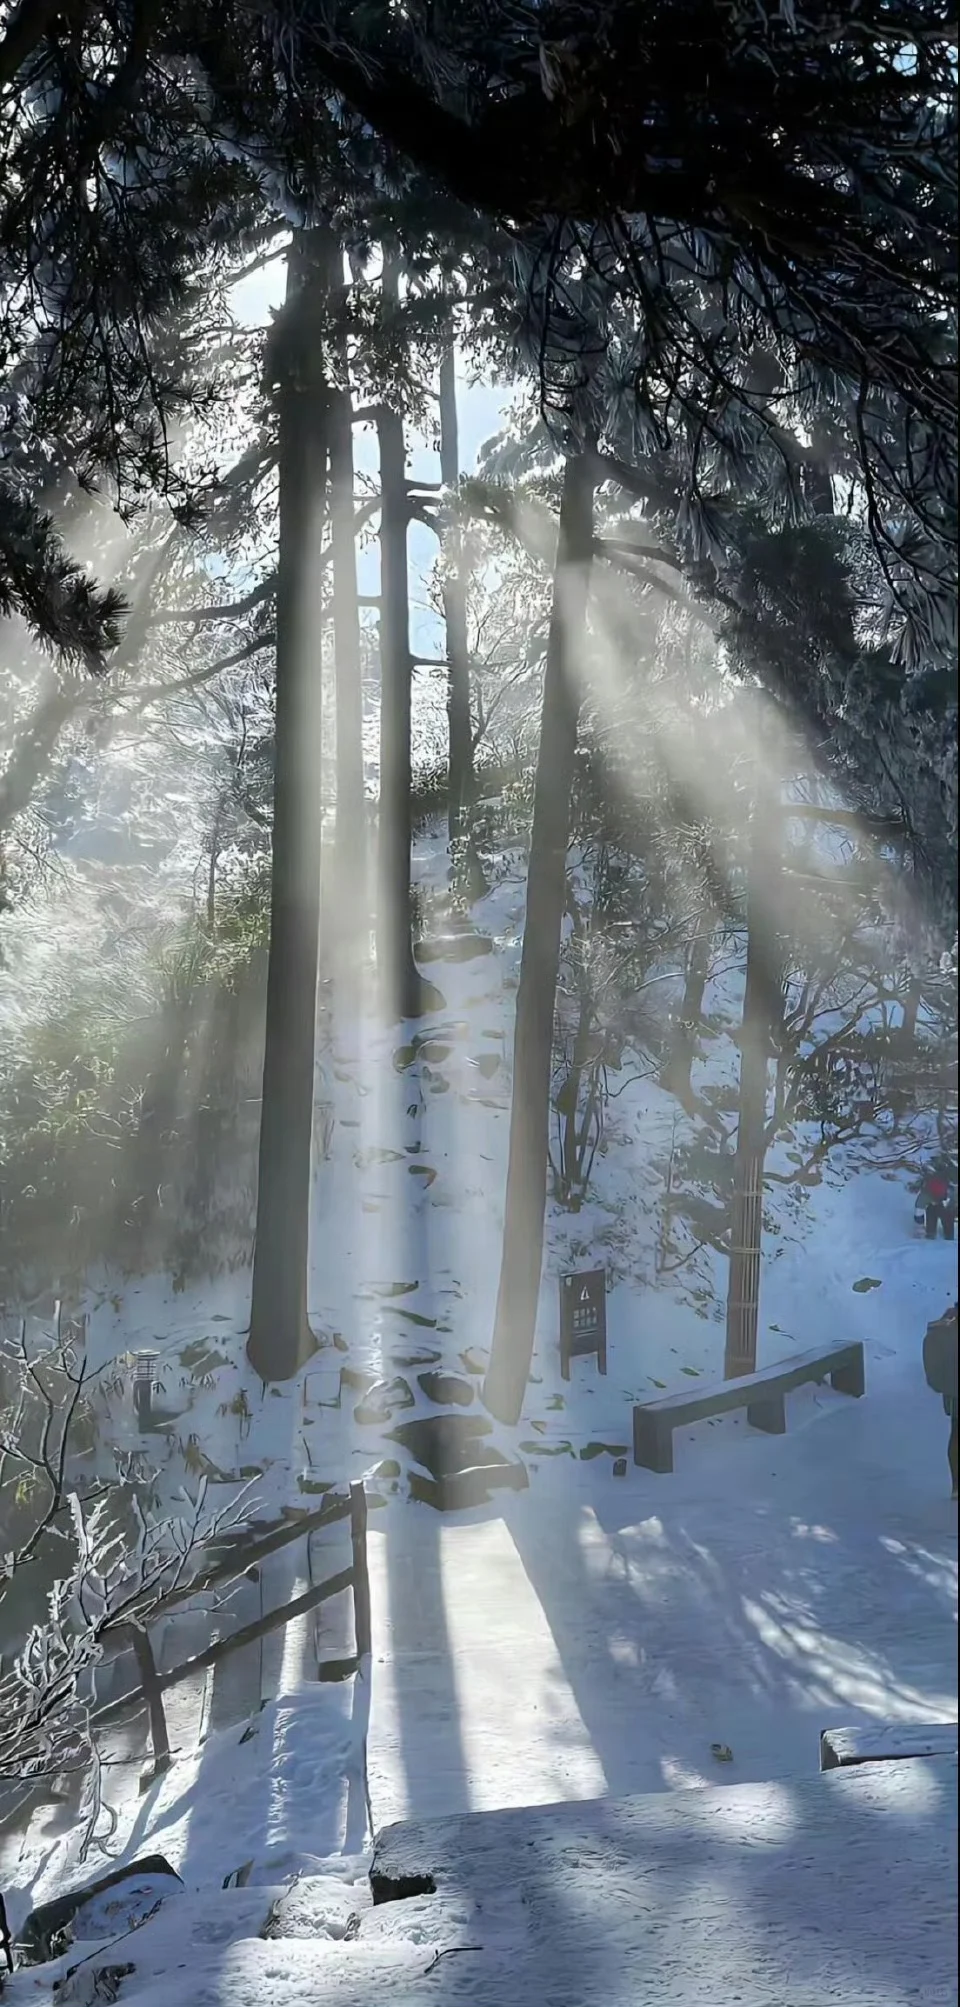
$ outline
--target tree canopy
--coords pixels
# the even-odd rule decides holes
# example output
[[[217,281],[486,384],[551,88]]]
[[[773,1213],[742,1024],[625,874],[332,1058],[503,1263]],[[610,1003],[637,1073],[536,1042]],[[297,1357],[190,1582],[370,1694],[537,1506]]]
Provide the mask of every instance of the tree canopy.
[[[19,0],[0,34],[0,346],[6,383],[17,385],[17,424],[40,438],[66,432],[80,478],[104,477],[128,500],[146,480],[183,506],[170,466],[169,424],[196,392],[193,354],[182,338],[223,267],[277,222],[340,215],[356,238],[370,237],[371,213],[418,192],[431,242],[472,227],[502,290],[512,288],[544,408],[558,427],[582,426],[591,354],[618,321],[621,400],[631,404],[638,441],[663,446],[677,424],[695,425],[704,446],[747,420],[746,446],[798,426],[814,434],[826,404],[844,403],[862,506],[895,597],[911,597],[924,644],[943,643],[942,605],[954,593],[956,528],[955,317],[956,140],[955,26],[938,0],[881,0],[877,6],[710,6],[703,0],[568,0],[346,5],[306,0],[294,9],[245,0],[52,9],[45,0]],[[8,597],[29,613],[32,594],[7,556]],[[42,577],[42,531],[32,533]]]

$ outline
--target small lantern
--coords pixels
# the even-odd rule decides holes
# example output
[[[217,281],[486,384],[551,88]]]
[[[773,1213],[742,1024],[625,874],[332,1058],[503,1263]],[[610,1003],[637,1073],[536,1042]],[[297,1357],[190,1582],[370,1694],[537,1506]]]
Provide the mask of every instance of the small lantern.
[[[140,1434],[149,1432],[153,1418],[152,1413],[152,1400],[154,1388],[154,1370],[157,1354],[149,1352],[143,1352],[136,1355],[134,1363],[133,1403]]]

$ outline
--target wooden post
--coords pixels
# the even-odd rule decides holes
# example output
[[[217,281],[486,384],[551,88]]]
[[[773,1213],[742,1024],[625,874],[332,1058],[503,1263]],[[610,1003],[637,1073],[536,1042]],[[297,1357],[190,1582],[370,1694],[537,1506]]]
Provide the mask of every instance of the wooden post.
[[[371,1608],[367,1550],[367,1502],[363,1483],[350,1483],[351,1523],[356,1650],[358,1662],[370,1655],[372,1646]]]
[[[171,1755],[160,1678],[147,1632],[135,1626],[131,1628],[131,1638],[141,1684],[147,1705],[154,1753],[154,1776],[160,1776],[170,1767]]]

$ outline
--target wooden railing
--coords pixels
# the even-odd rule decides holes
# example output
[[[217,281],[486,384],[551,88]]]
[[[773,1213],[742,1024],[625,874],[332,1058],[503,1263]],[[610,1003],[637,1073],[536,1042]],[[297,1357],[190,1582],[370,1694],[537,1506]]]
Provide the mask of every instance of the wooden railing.
[[[171,1609],[250,1574],[272,1554],[326,1526],[350,1518],[352,1555],[351,1564],[285,1604],[264,1614],[170,1669],[158,1669],[147,1625],[126,1624],[111,1635],[129,1640],[136,1662],[139,1684],[97,1711],[91,1721],[95,1727],[127,1711],[142,1698],[147,1707],[153,1750],[153,1773],[158,1776],[169,1767],[171,1755],[163,1692],[192,1676],[217,1666],[223,1659],[349,1589],[353,1591],[355,1650],[351,1657],[320,1663],[317,1676],[322,1680],[341,1680],[356,1672],[371,1650],[371,1608],[367,1551],[367,1502],[363,1484],[353,1483],[348,1494],[327,1499],[321,1508],[274,1529],[259,1540],[241,1535],[229,1553],[164,1600],[157,1616],[165,1618]]]

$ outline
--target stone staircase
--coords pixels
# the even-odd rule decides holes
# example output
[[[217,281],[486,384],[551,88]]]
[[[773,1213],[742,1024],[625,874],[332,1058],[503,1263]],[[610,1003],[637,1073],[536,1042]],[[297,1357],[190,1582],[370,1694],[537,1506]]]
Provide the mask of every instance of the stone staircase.
[[[251,1886],[174,1896],[120,1943],[86,1944],[81,1934],[59,1965],[58,2007],[89,2007],[106,1998],[137,2007],[169,2007],[178,1975],[188,1972],[192,2007],[392,2007],[485,2007],[488,2003],[542,1999],[561,2007],[602,1999],[607,2007],[734,2007],[891,2007],[908,2000],[948,2003],[956,2001],[956,1758],[865,1763],[796,1780],[567,1803],[398,1824],[380,1834],[368,1877],[363,1862],[338,1859],[284,1889]]]

